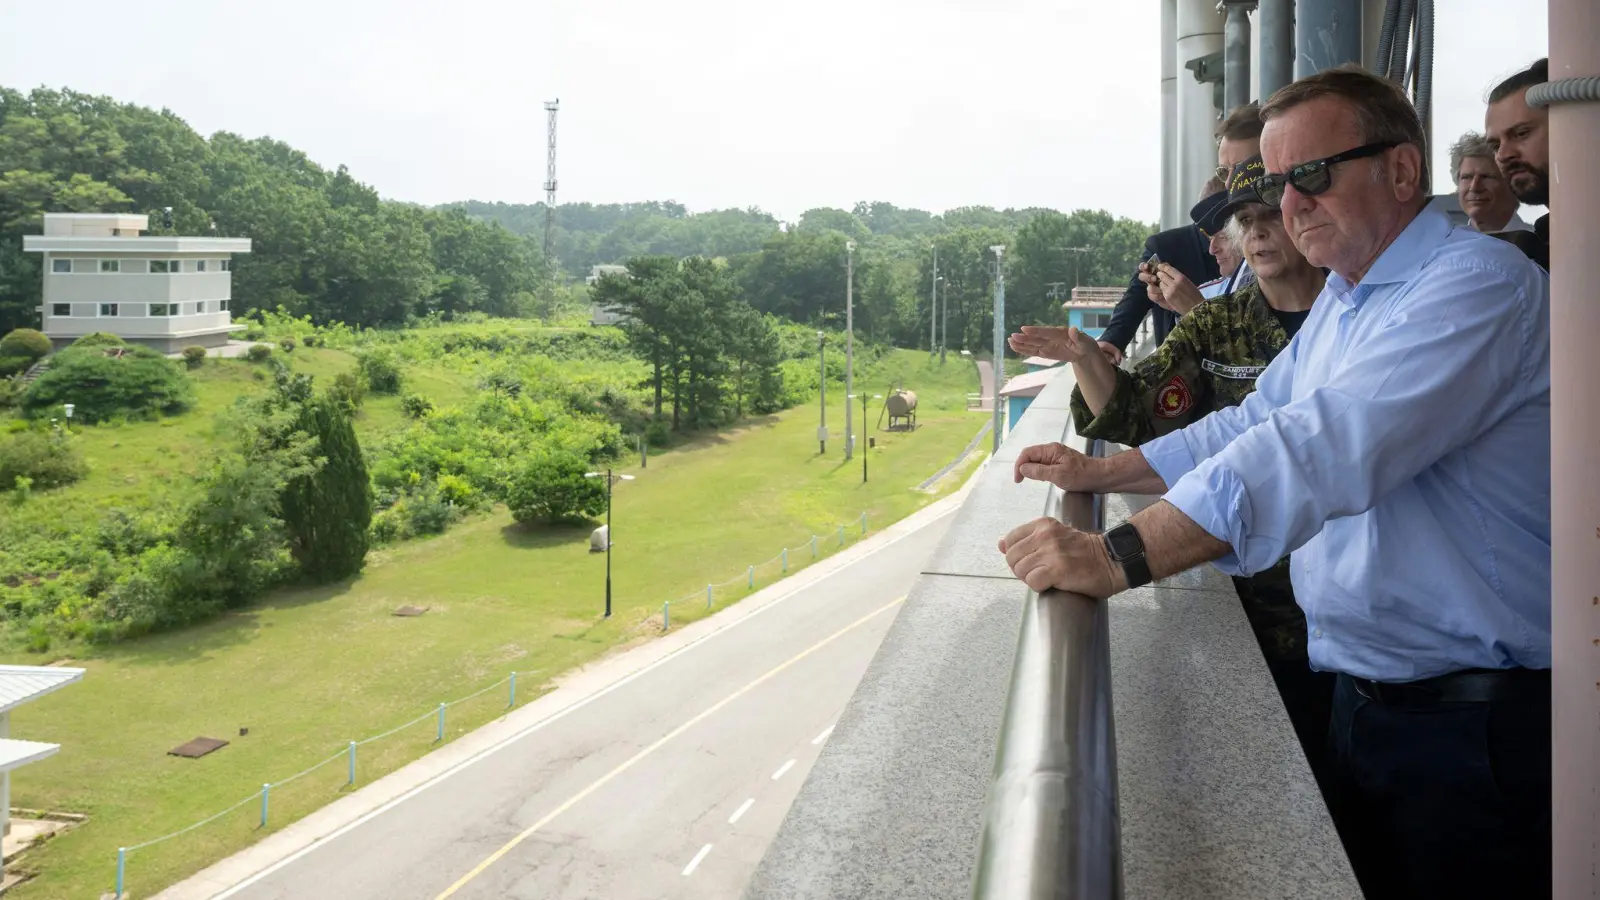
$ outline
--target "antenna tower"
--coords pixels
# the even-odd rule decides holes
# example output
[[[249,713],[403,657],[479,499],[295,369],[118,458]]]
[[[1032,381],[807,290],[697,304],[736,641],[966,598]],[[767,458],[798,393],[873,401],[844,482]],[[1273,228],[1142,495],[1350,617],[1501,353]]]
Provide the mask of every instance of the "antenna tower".
[[[551,258],[553,216],[556,203],[557,182],[556,169],[557,114],[559,109],[559,99],[553,101],[545,102],[544,107],[547,112],[548,134],[547,167],[547,179],[544,184],[546,195],[546,210],[544,240],[544,255],[548,265]]]

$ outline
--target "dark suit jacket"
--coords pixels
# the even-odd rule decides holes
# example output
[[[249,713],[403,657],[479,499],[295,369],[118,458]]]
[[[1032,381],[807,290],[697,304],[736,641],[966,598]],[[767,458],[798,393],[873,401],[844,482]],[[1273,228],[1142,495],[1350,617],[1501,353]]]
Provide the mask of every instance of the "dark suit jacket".
[[[1147,239],[1140,262],[1148,260],[1152,254],[1159,254],[1162,261],[1172,265],[1197,286],[1221,277],[1215,258],[1208,252],[1208,242],[1195,225],[1189,224],[1157,233]],[[1153,311],[1155,315],[1155,332],[1158,344],[1164,340],[1178,318],[1175,314],[1154,304],[1148,297],[1146,284],[1139,280],[1137,266],[1127,290],[1115,309],[1110,323],[1099,340],[1112,344],[1125,352],[1145,316]]]

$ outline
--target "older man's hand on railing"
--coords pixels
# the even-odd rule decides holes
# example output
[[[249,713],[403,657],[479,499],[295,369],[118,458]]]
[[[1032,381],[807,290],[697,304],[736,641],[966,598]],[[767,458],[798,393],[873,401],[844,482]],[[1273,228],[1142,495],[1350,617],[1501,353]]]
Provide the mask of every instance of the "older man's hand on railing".
[[[1120,567],[1113,563],[1100,534],[1080,531],[1050,517],[1042,517],[1013,529],[998,542],[1014,575],[1035,592],[1057,589],[1104,599],[1126,589],[1126,579]]]
[[[1084,480],[1091,458],[1058,442],[1028,446],[1019,455],[1014,465],[1014,482],[1020,483],[1026,479],[1049,482],[1066,491],[1085,490]]]

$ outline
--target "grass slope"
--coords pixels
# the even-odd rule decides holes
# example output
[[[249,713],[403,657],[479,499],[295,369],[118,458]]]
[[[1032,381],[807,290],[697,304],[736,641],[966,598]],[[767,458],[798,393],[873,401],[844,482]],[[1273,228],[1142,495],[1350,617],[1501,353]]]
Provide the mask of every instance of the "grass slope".
[[[201,626],[93,651],[85,681],[14,712],[13,735],[63,744],[59,756],[15,773],[12,801],[20,806],[88,813],[91,821],[26,856],[21,866],[40,875],[14,892],[19,900],[96,896],[112,887],[117,850],[186,827],[340,751],[346,744],[387,730],[519,670],[519,701],[532,698],[553,676],[658,631],[661,601],[693,595],[819,533],[822,552],[837,548],[836,528],[866,512],[874,529],[901,518],[934,498],[910,489],[957,455],[987,417],[962,408],[977,379],[970,364],[929,365],[924,354],[898,350],[858,380],[882,395],[897,380],[920,392],[921,429],[910,435],[876,431],[868,485],[861,484],[860,457],[846,465],[837,437],[824,458],[816,453],[816,403],[691,442],[658,456],[615,491],[615,617],[602,621],[604,557],[587,553],[587,528],[522,530],[503,512],[458,525],[444,536],[374,552],[362,577],[336,586],[278,592],[255,606]],[[259,800],[181,837],[129,855],[129,888],[144,897],[337,798],[347,775],[341,760],[271,793],[270,824],[258,829]],[[208,444],[205,416],[89,432],[84,441],[96,475],[73,491],[86,499],[186,470]],[[358,750],[359,786],[431,750],[436,727],[432,717]],[[257,386],[244,364],[209,366],[200,376],[201,406],[212,409]],[[449,710],[447,740],[504,713],[503,687]],[[198,734],[229,739],[232,745],[198,762],[165,756],[166,750]],[[337,350],[302,350],[295,353],[297,369],[329,376],[352,361]],[[400,423],[394,398],[369,398],[363,438]],[[446,403],[467,389],[443,373],[425,392]],[[828,421],[835,436],[843,433],[843,392],[830,384]],[[673,608],[673,626],[705,615],[703,602],[686,602]],[[390,615],[402,603],[431,607],[420,619]],[[726,602],[748,592],[741,586],[717,593]],[[809,562],[809,550],[791,554],[792,569]],[[757,587],[778,575],[769,565]]]

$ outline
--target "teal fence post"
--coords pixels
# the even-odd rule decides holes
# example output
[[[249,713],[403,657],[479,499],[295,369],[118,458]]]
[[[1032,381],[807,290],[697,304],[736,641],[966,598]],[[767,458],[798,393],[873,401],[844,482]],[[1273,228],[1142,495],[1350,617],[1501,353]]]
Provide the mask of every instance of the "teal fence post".
[[[509,687],[508,708],[514,707],[516,694],[516,672],[512,672],[509,681]]]
[[[812,554],[814,559],[817,557],[817,549],[816,536],[812,534],[810,541]]]
[[[750,589],[753,589],[754,583],[754,566],[750,566],[747,573],[747,584]]]
[[[356,761],[357,743],[351,740],[348,745],[348,777],[347,784],[354,785],[356,778]]]
[[[260,827],[267,827],[269,810],[269,800],[271,783],[263,784],[261,795],[262,800],[261,804]]]
[[[706,591],[707,605],[707,610],[711,610],[713,603],[713,585],[708,584]]]
[[[120,899],[124,893],[125,864],[127,848],[118,848],[117,865],[116,887],[115,896]]]
[[[782,572],[785,573],[787,572],[787,550],[788,549],[784,548],[781,554],[782,564]]]
[[[438,718],[436,742],[442,742],[444,736],[445,720],[447,703],[440,703],[438,710]]]
[[[845,543],[845,531],[844,526],[840,525],[838,532],[839,545],[843,547]]]
[[[670,629],[670,601],[668,601],[663,603],[663,630],[665,631]]]
[[[861,517],[861,533],[864,537],[867,531],[867,516],[864,511]]]

